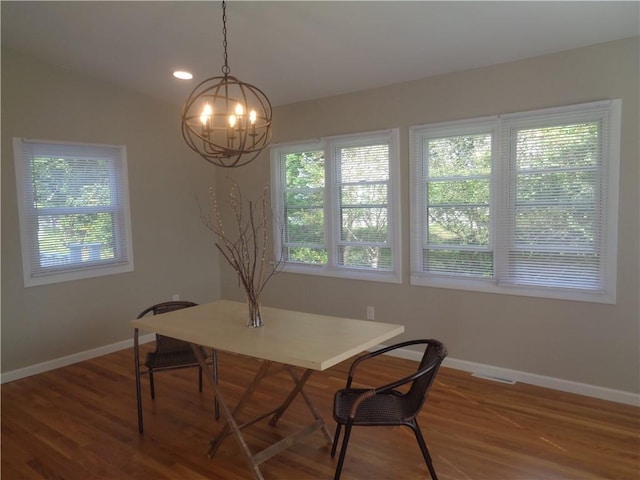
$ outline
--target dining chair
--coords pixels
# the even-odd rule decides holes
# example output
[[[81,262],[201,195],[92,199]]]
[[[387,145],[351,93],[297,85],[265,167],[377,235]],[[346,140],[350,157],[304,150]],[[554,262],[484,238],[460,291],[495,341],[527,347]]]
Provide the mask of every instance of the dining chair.
[[[371,353],[364,354],[354,360],[349,371],[346,387],[336,392],[334,399],[333,417],[337,423],[331,454],[334,458],[342,426],[346,426],[334,479],[338,480],[341,474],[352,426],[409,426],[413,431],[432,479],[437,480],[431,457],[417,421],[417,417],[427,397],[439,368],[447,353],[445,346],[439,341],[431,339],[407,341],[386,347]],[[351,388],[357,366],[364,362],[385,353],[412,345],[425,345],[425,350],[416,372],[380,387],[370,388]]]
[[[155,401],[154,373],[163,371],[198,367],[199,391],[202,392],[202,369],[191,347],[190,343],[167,336],[156,334],[155,350],[147,353],[143,365],[147,370],[141,369],[139,345],[139,332],[137,327],[134,331],[134,349],[139,433],[143,433],[143,421],[141,383],[141,375],[148,374],[150,386],[151,399]],[[157,315],[177,310],[196,306],[196,303],[187,301],[170,301],[152,305],[141,312],[137,317],[138,319],[150,314]],[[218,383],[217,358],[217,352],[213,348],[210,356],[204,348],[199,347],[207,360],[212,365],[214,381]],[[215,418],[219,420],[219,403],[215,397]]]

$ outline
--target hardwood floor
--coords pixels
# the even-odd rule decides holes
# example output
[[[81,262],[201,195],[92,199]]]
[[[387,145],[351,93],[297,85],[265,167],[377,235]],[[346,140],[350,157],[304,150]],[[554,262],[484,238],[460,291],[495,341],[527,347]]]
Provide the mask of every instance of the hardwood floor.
[[[196,369],[161,373],[156,378],[156,401],[150,401],[147,377],[143,377],[145,434],[139,436],[137,428],[132,350],[126,350],[6,384],[1,386],[1,475],[3,480],[58,479],[215,479],[232,480],[252,478],[235,440],[227,438],[213,460],[205,455],[209,440],[221,425],[213,420],[213,396],[206,384],[203,394],[198,393]],[[419,419],[440,480],[574,480],[593,479],[640,480],[640,408],[520,384],[507,385],[472,377],[467,373],[442,367]],[[347,454],[342,479],[428,479],[428,473],[410,428],[354,428]],[[266,480],[331,479],[337,461],[329,456],[330,447],[319,432],[260,466]],[[345,362],[325,372],[313,374],[306,387],[333,432],[334,424],[331,414],[333,392],[344,386],[349,362]],[[257,361],[220,353],[219,368],[226,400],[233,405],[257,367]],[[259,448],[311,417],[299,398],[276,427],[269,427],[266,419],[244,430],[250,448]],[[415,367],[415,363],[389,356],[373,360],[356,382],[367,385],[382,384]],[[268,378],[246,414],[254,413],[256,407],[274,405],[279,394],[290,386],[286,374]]]

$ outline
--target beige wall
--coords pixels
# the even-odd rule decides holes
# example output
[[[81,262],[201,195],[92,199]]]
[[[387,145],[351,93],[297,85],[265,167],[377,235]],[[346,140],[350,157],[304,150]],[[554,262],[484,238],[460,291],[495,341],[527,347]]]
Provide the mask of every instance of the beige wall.
[[[376,320],[405,323],[405,338],[436,337],[446,342],[452,358],[635,393],[640,391],[639,245],[640,169],[638,140],[639,118],[638,38],[493,67],[445,75],[384,88],[275,108],[275,142],[395,127],[400,127],[403,225],[403,283],[399,285],[288,274],[277,275],[266,289],[264,304],[307,311],[364,318],[366,305],[376,306]],[[228,184],[221,179],[228,175],[237,180],[247,196],[269,182],[269,156],[266,152],[249,166],[222,173],[186,150],[179,133],[179,109],[93,79],[62,70],[4,49],[2,53],[2,373],[132,338],[128,320],[149,303],[170,299],[173,292],[202,303],[219,297],[243,299],[234,274],[226,265],[219,266],[211,244],[211,235],[200,222],[195,194],[205,195],[215,173],[220,196]],[[622,97],[623,105],[617,305],[606,305],[409,286],[409,175],[408,126],[590,101]],[[11,138],[15,136],[128,145],[135,269],[132,273],[30,288],[23,288]]]
[[[399,127],[401,135],[401,153],[403,245],[403,283],[399,285],[282,273],[266,288],[264,304],[313,312],[364,318],[367,304],[376,307],[376,320],[403,323],[406,327],[405,338],[436,337],[446,342],[452,358],[638,394],[640,373],[639,262],[639,109],[638,38],[635,38],[497,66],[445,75],[408,83],[276,108],[274,114],[274,142],[303,140],[321,136]],[[566,301],[409,286],[409,165],[408,126],[513,112],[621,97],[623,103],[618,266],[618,303],[613,305]],[[269,182],[269,154],[264,152],[255,162],[232,173],[245,193]],[[243,298],[233,274],[225,265],[222,269],[222,293],[225,298]]]
[[[3,373],[133,338],[129,320],[145,307],[156,302],[170,300],[175,292],[199,303],[220,297],[218,265],[210,234],[201,224],[196,191],[206,198],[208,186],[214,183],[214,170],[187,149],[180,135],[180,109],[100,81],[50,66],[28,57],[2,49],[2,284],[1,329]],[[135,270],[129,273],[28,288],[23,285],[12,146],[10,139],[14,136],[66,141],[127,145]]]

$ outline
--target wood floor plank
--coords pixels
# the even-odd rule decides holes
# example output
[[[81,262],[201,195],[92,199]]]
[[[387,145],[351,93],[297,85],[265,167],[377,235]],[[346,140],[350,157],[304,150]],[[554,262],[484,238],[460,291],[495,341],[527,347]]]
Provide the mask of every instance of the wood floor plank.
[[[1,385],[1,472],[3,480],[81,479],[239,480],[252,478],[246,462],[233,438],[226,439],[213,459],[206,458],[208,443],[223,423],[213,419],[213,393],[206,384],[203,392],[198,392],[196,369],[158,373],[156,380],[156,401],[150,400],[148,378],[143,377],[145,435],[138,435],[133,364],[133,353],[130,349]],[[440,480],[640,480],[640,408],[519,384],[501,384],[442,367],[419,419]],[[428,473],[411,429],[399,427],[353,429],[342,478],[348,480],[428,478]],[[330,458],[330,446],[318,432],[260,465],[266,480],[332,479],[337,460]],[[262,421],[244,430],[249,447],[256,451],[294,431],[297,425],[311,419],[303,400],[297,399],[275,428]],[[254,359],[221,353],[219,358],[220,384],[226,401],[235,404],[259,365]],[[332,408],[333,393],[344,385],[350,362],[343,362],[330,370],[312,375],[305,388],[333,431]],[[412,361],[383,356],[372,361],[355,383],[365,386],[382,385],[416,367]],[[245,417],[277,405],[282,394],[291,386],[289,375],[283,372],[267,377],[244,413]]]

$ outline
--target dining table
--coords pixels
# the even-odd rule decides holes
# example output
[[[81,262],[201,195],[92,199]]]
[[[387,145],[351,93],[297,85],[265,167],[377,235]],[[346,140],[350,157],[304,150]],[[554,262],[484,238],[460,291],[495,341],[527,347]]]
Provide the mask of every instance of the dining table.
[[[230,435],[235,437],[255,479],[264,480],[259,465],[312,433],[319,431],[331,444],[332,436],[324,420],[304,387],[312,373],[326,370],[358,354],[371,349],[404,332],[404,325],[317,314],[264,306],[260,308],[264,325],[257,328],[247,327],[248,307],[246,303],[228,300],[219,300],[188,308],[133,320],[132,325],[136,329],[176,338],[190,343],[201,367],[207,372],[205,376],[216,394],[225,423],[211,442],[207,454],[212,458],[221,444]],[[251,357],[259,361],[256,373],[235,405],[231,406],[225,399],[224,389],[215,381],[209,364],[200,347]],[[310,423],[261,450],[254,453],[246,441],[241,430],[269,417],[269,425],[274,427],[299,395],[310,411]],[[291,390],[282,394],[282,403],[248,420],[240,421],[242,413],[260,384],[276,367],[278,371],[284,370],[291,379]]]

